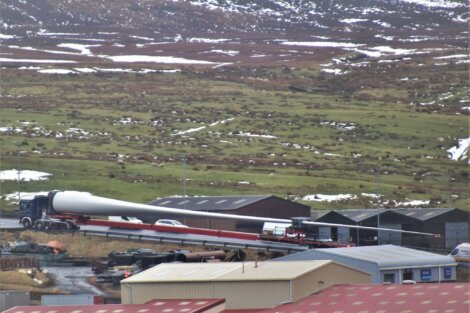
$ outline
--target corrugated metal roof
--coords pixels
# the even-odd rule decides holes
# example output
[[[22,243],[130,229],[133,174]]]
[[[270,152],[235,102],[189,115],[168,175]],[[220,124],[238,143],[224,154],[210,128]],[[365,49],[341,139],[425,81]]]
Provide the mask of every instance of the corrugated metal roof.
[[[436,284],[396,285],[343,285],[333,286],[296,302],[278,306],[272,309],[254,310],[227,310],[222,313],[301,313],[407,313],[439,313],[443,312],[452,313],[470,312],[470,283],[441,283]]]
[[[388,268],[398,268],[403,267],[410,268],[415,267],[443,266],[456,265],[455,260],[451,257],[413,249],[392,245],[382,245],[378,246],[370,246],[343,248],[326,249],[326,248],[310,250],[283,257],[278,260],[289,261],[324,259],[332,258],[328,255],[356,259],[363,261],[376,263],[381,269]]]
[[[387,212],[392,212],[396,213],[423,221],[428,220],[435,217],[455,210],[451,208],[399,208],[395,209],[380,209],[380,214],[383,214]],[[355,222],[361,222],[372,217],[376,217],[378,213],[378,209],[365,209],[361,210],[347,209],[345,210],[335,210],[333,211]]]
[[[355,222],[360,222],[371,217],[377,216],[378,211],[375,209],[367,209],[363,210],[335,210],[333,211],[344,216]]]
[[[149,203],[149,205],[160,206],[171,208],[185,209],[197,211],[217,211],[234,210],[259,201],[272,197],[272,195],[248,195],[244,196],[221,196],[199,197],[167,197],[154,200]]]
[[[403,215],[417,219],[423,221],[428,220],[435,217],[452,211],[456,209],[448,208],[399,208],[397,209],[392,209],[392,211]]]
[[[290,280],[331,263],[329,260],[316,260],[318,261],[290,262],[248,262],[226,263],[163,263],[121,281],[121,283],[166,282],[198,282],[221,281],[282,280]]]
[[[153,300],[145,304],[137,305],[107,304],[109,305],[91,305],[69,306],[18,306],[5,311],[2,313],[152,313],[156,312],[181,313],[200,313],[205,312],[216,306],[225,302],[225,299],[182,299],[166,300]]]

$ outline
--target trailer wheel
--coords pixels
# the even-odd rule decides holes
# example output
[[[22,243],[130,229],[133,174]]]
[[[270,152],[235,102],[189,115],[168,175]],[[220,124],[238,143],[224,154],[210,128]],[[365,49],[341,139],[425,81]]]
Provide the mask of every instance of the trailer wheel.
[[[30,229],[32,226],[31,221],[28,219],[23,219],[22,224],[25,229]]]

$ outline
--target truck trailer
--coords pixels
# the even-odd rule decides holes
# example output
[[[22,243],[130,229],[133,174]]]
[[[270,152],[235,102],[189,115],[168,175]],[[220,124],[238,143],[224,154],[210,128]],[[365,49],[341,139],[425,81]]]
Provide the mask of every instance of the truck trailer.
[[[312,247],[342,247],[346,245],[334,242],[326,242],[310,235],[319,226],[344,227],[410,233],[429,236],[435,236],[434,234],[400,230],[352,225],[324,223],[311,221],[309,217],[298,217],[290,219],[283,219],[208,212],[171,208],[135,203],[95,196],[87,192],[69,191],[54,191],[44,195],[37,195],[33,197],[21,199],[19,209],[19,222],[26,229],[72,231],[78,230],[81,225],[103,226],[113,228],[145,230],[212,236],[248,240],[255,240],[272,241],[305,245]],[[247,233],[230,231],[187,227],[177,227],[147,224],[141,224],[119,221],[113,221],[106,219],[93,219],[89,216],[154,216],[159,214],[166,214],[186,216],[197,216],[207,218],[220,218],[277,223],[292,224],[291,228],[287,226],[285,235],[261,234]]]

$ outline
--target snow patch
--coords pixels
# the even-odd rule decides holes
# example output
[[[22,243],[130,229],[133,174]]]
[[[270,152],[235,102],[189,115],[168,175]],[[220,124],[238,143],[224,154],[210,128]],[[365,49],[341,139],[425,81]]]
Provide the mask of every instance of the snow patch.
[[[235,134],[236,136],[245,137],[261,138],[274,139],[278,137],[271,135],[269,135],[253,134],[248,132],[246,133],[241,131]]]
[[[281,44],[286,45],[309,46],[307,47],[324,47],[345,48],[354,48],[362,46],[364,46],[364,44],[359,44],[343,42],[330,42],[326,41],[306,42],[295,42],[283,41],[285,42],[281,42]]]
[[[424,6],[431,8],[454,8],[458,7],[465,6],[465,4],[452,1],[444,0],[402,0],[400,1],[419,5]]]
[[[213,62],[198,60],[192,60],[183,58],[167,56],[160,56],[138,55],[120,55],[118,56],[106,56],[104,57],[110,59],[115,62],[124,62],[128,63],[137,62],[149,62],[154,63],[175,64],[216,64]]]
[[[178,131],[173,135],[181,135],[194,132],[200,131],[208,127],[212,127],[216,126],[220,124],[225,124],[230,121],[234,120],[234,118],[229,118],[229,119],[218,121],[212,123],[207,126],[206,125],[199,127],[186,130],[182,131]]]
[[[357,199],[357,195],[347,194],[328,195],[320,194],[314,194],[310,195],[306,195],[301,199],[305,201],[326,202],[330,202],[348,200],[352,200]]]
[[[18,38],[17,36],[4,34],[0,33],[0,39],[9,39]]]
[[[19,180],[22,181],[38,181],[47,180],[52,174],[44,172],[35,171],[27,170],[21,170],[20,169],[19,174],[17,169],[11,169],[13,170],[8,170],[0,171],[0,181],[11,180],[19,181],[18,180],[18,173],[19,175]]]
[[[59,44],[58,47],[68,48],[73,50],[77,50],[81,52],[80,53],[84,55],[92,56],[94,55],[89,48],[94,47],[98,47],[102,45],[87,45],[83,44],[67,43],[61,43],[63,44]]]
[[[14,200],[18,201],[20,199],[33,198],[36,196],[46,196],[50,193],[46,191],[41,191],[39,192],[24,192],[7,194],[0,196],[4,199],[8,201]]]
[[[467,159],[467,155],[470,144],[470,136],[467,138],[463,139],[459,139],[458,143],[456,146],[452,147],[449,149],[447,151],[449,158],[456,161],[463,160]],[[470,160],[469,163],[470,165]]]
[[[63,74],[61,75],[68,74],[77,74],[75,71],[66,69],[41,69],[43,70],[38,70],[39,73],[46,74]]]
[[[66,60],[60,60],[40,59],[20,59],[4,58],[0,58],[0,62],[13,63],[48,63],[52,64],[59,63],[77,63],[76,61]]]
[[[232,39],[219,39],[201,38],[190,38],[186,41],[190,42],[207,43],[220,43],[229,41]]]

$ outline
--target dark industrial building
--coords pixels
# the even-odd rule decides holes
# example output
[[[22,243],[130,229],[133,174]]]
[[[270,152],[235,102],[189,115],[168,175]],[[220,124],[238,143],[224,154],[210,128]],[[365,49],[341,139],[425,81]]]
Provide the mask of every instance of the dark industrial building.
[[[306,205],[300,204],[271,195],[254,195],[250,196],[221,196],[199,197],[170,197],[157,199],[149,203],[151,205],[172,208],[184,209],[196,211],[264,217],[287,219],[300,216],[305,217],[310,217],[310,207]],[[153,221],[160,219],[175,219],[191,227],[195,227],[258,233],[262,232],[263,222],[249,221],[239,221],[228,219],[208,218],[185,216],[174,216],[166,214],[161,214],[152,217]]]
[[[439,234],[438,238],[430,236],[426,236],[395,232],[385,231],[363,230],[351,229],[343,227],[320,227],[320,233],[322,237],[328,237],[341,242],[352,242],[359,246],[366,245],[377,244],[378,238],[381,244],[390,244],[422,247],[451,249],[461,242],[468,242],[470,237],[470,213],[459,209],[443,208],[407,208],[403,209],[393,209],[379,210],[375,209],[361,210],[338,210],[329,212],[316,220],[322,222],[375,227],[379,226],[385,228]]]

